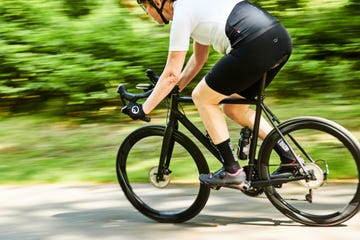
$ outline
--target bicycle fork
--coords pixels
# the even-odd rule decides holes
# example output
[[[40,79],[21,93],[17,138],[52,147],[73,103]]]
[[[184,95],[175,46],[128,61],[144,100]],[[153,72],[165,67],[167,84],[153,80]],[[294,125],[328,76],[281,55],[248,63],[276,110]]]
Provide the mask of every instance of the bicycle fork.
[[[173,136],[175,130],[178,130],[178,121],[174,115],[172,109],[177,109],[177,107],[178,103],[176,98],[175,97],[171,97],[171,104],[169,120],[165,129],[164,137],[162,143],[161,151],[158,168],[156,179],[157,182],[164,181],[164,175],[168,175],[172,172],[169,168],[170,162],[172,155],[175,143]]]
[[[161,152],[159,162],[156,179],[157,182],[164,181],[164,175],[168,175],[171,174],[171,170],[169,169],[170,161],[174,147],[175,142],[173,138],[174,129],[177,129],[177,123],[170,120],[165,130],[164,139],[163,137]]]

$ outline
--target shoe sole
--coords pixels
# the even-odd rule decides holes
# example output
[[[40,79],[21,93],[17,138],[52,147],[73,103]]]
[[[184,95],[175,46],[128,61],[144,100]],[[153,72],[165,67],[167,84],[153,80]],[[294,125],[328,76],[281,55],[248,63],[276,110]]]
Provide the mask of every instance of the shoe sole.
[[[249,184],[248,184],[245,182],[243,182],[239,184],[234,184],[218,185],[212,185],[206,182],[201,181],[201,184],[203,184],[207,185],[211,188],[217,190],[218,190],[222,187],[231,188],[236,189],[242,191],[249,189]]]

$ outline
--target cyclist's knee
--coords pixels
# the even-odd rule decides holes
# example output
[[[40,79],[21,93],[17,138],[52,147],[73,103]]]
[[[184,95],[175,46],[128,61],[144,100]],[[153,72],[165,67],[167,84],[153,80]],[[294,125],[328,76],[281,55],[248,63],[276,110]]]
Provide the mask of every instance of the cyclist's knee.
[[[192,94],[192,98],[196,106],[204,104],[205,105],[211,104],[209,105],[215,105],[219,104],[220,101],[226,97],[226,96],[210,88],[207,84],[204,79],[193,89]]]
[[[191,95],[194,103],[195,105],[199,104],[201,100],[201,96],[199,87],[197,85],[193,90]]]
[[[206,93],[206,89],[204,90],[205,87],[203,82],[201,80],[193,90],[192,93],[192,97],[194,104],[198,106],[199,105],[202,103],[203,103],[207,102],[207,98],[208,94]]]

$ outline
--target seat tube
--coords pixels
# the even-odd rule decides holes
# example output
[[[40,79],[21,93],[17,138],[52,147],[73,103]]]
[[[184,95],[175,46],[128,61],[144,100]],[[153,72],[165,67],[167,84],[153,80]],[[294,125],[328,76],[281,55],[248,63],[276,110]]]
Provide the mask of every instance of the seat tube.
[[[264,100],[264,90],[266,85],[267,73],[264,73],[263,78],[259,87],[258,92],[256,103],[256,108],[255,119],[253,129],[253,136],[250,147],[249,158],[249,167],[251,168],[251,172],[254,165],[254,164],[256,152],[256,148],[259,135],[259,131],[261,116],[262,110],[261,106]]]

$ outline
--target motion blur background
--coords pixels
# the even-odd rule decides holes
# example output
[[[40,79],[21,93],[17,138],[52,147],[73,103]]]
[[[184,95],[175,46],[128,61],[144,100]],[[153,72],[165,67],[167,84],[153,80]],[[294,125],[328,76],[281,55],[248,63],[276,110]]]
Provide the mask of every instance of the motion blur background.
[[[57,181],[114,181],[113,165],[117,146],[121,141],[130,125],[127,117],[119,115],[120,104],[115,90],[119,83],[125,83],[131,91],[137,83],[146,82],[144,71],[150,67],[160,74],[167,56],[169,26],[159,26],[138,7],[135,0],[0,0],[0,182]],[[292,37],[294,47],[292,57],[268,89],[267,94],[283,118],[301,114],[321,115],[339,122],[356,134],[360,131],[360,4],[358,0],[256,0],[255,2],[276,16],[286,27]],[[207,64],[192,85],[196,83],[220,56],[213,51]]]

